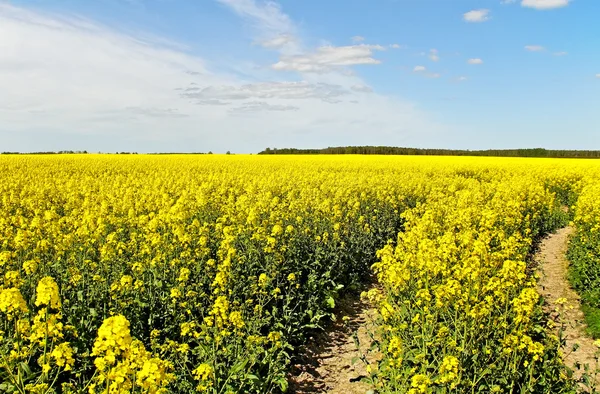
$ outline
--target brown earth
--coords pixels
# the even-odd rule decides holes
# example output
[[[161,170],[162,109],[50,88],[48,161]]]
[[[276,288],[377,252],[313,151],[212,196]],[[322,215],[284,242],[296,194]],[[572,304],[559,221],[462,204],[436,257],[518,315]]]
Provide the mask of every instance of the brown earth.
[[[545,308],[557,325],[557,331],[562,329],[562,336],[566,341],[562,349],[565,364],[574,371],[574,377],[578,379],[585,373],[585,365],[588,365],[592,373],[597,367],[597,362],[595,358],[598,348],[594,345],[594,341],[586,332],[586,325],[578,294],[571,288],[567,278],[568,262],[565,256],[568,244],[568,239],[574,229],[570,227],[566,227],[549,236],[542,241],[540,249],[535,258],[538,263],[541,276],[538,282],[539,293],[544,297],[546,304]]]
[[[339,301],[339,306],[335,309],[336,321],[326,331],[317,335],[309,341],[308,345],[301,350],[302,357],[297,364],[293,366],[289,379],[290,383],[290,392],[300,394],[319,393],[342,394],[364,394],[371,390],[370,385],[362,380],[368,376],[366,363],[362,360],[375,361],[379,355],[370,350],[373,340],[370,333],[373,332],[375,311],[356,296],[352,296]]]
[[[361,379],[368,376],[364,359],[371,363],[381,356],[370,349],[373,340],[370,335],[374,330],[374,321],[375,311],[356,297],[349,297],[341,301],[335,312],[338,318],[326,331],[315,336],[301,351],[302,355],[290,374],[290,392],[300,394],[324,393],[337,394],[365,394],[373,388]],[[545,238],[534,258],[538,265],[540,276],[537,289],[547,302],[545,308],[561,332],[565,342],[562,348],[565,364],[573,370],[575,378],[579,379],[584,373],[587,364],[593,372],[597,365],[595,357],[598,349],[594,344],[594,340],[586,334],[586,326],[578,294],[570,287],[567,277],[568,263],[565,257],[569,236],[574,230],[570,227],[566,227]]]

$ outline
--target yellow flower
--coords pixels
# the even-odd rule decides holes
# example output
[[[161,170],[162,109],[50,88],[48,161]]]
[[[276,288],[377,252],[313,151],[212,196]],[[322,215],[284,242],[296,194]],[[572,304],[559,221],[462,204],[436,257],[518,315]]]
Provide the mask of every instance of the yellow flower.
[[[174,299],[180,298],[182,297],[182,293],[181,292],[178,288],[172,288],[170,292],[170,297]]]
[[[19,271],[11,270],[13,271],[7,271],[5,274],[5,285],[7,286],[20,287],[23,281],[21,280]]]
[[[130,324],[128,320],[122,315],[117,315],[112,317],[105,319],[101,326],[98,330],[98,334],[93,347],[92,355],[97,356],[106,353],[108,354],[107,361],[114,362],[114,356],[111,354],[118,355],[128,350],[132,342],[132,339],[129,328]]]
[[[37,269],[37,262],[34,260],[28,260],[23,263],[23,268],[26,273],[26,274],[30,275],[34,273]]]
[[[212,379],[213,369],[210,365],[203,363],[193,370],[194,379],[197,380],[202,381],[206,381]]]
[[[48,306],[55,309],[59,309],[61,306],[61,301],[60,301],[58,285],[52,277],[47,276],[41,279],[38,284],[36,290],[36,299],[35,306]]]
[[[459,377],[458,373],[459,365],[459,361],[456,357],[452,356],[445,356],[442,362],[440,369],[440,377],[439,381],[443,384],[453,383],[452,388],[458,383],[457,381]]]
[[[64,342],[55,347],[51,353],[51,355],[55,360],[56,366],[63,367],[65,371],[70,371],[73,366],[75,361],[73,357],[73,350],[68,342]]]
[[[390,341],[387,348],[387,352],[394,358],[399,358],[402,353],[402,343],[401,339],[397,336],[394,336]]]
[[[184,282],[188,281],[189,277],[189,276],[191,272],[188,268],[184,267],[180,269],[179,276],[177,280],[180,282]]]
[[[267,275],[263,273],[259,275],[258,282],[259,287],[264,288],[265,288],[267,284],[269,279]]]
[[[34,394],[45,394],[48,392],[49,386],[47,383],[39,383],[37,384],[27,384],[25,387],[27,393]]]
[[[9,288],[1,290],[0,295],[0,311],[1,311],[9,315],[9,317],[19,312],[24,313],[28,313],[28,308],[26,303],[20,291],[16,288]]]
[[[267,340],[273,343],[275,347],[280,347],[282,344],[281,340],[282,336],[280,332],[278,332],[272,331],[274,332],[270,332],[267,337]]]
[[[277,224],[278,225],[273,226],[271,233],[271,236],[275,237],[283,233],[283,227]]]
[[[234,311],[230,313],[229,318],[230,323],[237,329],[239,329],[243,328],[245,324],[242,315],[239,311]]]
[[[420,393],[418,394],[426,393],[431,383],[431,381],[426,375],[422,374],[416,374],[411,379],[411,388],[408,392],[411,394],[415,394]]]

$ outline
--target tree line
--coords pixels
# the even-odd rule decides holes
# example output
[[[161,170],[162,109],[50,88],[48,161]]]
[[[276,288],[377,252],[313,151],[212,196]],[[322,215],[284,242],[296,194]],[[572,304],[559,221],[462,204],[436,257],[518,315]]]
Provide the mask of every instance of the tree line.
[[[281,149],[273,148],[267,148],[257,154],[333,154],[388,155],[421,155],[458,156],[481,156],[504,157],[523,157],[546,158],[600,158],[600,150],[549,150],[541,148],[521,149],[499,149],[477,150],[435,149],[380,146],[346,146],[344,147],[330,147],[322,149],[307,149],[285,148]]]

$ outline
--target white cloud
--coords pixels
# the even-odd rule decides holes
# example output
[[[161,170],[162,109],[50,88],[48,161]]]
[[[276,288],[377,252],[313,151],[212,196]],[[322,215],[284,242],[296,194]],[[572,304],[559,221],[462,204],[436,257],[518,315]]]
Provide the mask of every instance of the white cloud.
[[[428,72],[425,66],[418,65],[413,68],[413,72],[417,73],[422,76],[428,78],[436,79],[441,77],[441,74]]]
[[[348,90],[339,85],[323,83],[312,83],[305,81],[301,82],[263,82],[238,85],[234,84],[226,85],[217,85],[200,88],[195,85],[190,86],[186,88],[182,88],[181,97],[194,100],[199,104],[203,104],[207,100],[224,100],[231,101],[265,99],[296,100],[313,99],[328,100],[350,94]]]
[[[568,55],[568,52],[564,51],[559,51],[561,52],[556,52],[552,54],[555,56],[564,56]]]
[[[0,138],[3,150],[37,150],[86,149],[90,151],[218,151],[253,152],[268,146],[291,146],[366,145],[371,144],[418,145],[445,129],[410,102],[376,93],[366,94],[367,84],[356,76],[340,74],[309,74],[283,80],[280,73],[251,67],[243,70],[244,80],[220,69],[219,62],[209,62],[188,53],[183,46],[127,35],[88,20],[20,8],[0,2],[0,91],[12,93],[0,96]],[[285,36],[293,38],[293,48],[286,44],[280,49],[284,59],[289,51],[301,49],[295,25],[275,5],[247,0],[221,0],[253,24],[259,43]],[[317,50],[316,63],[325,67],[353,63],[358,59],[368,63],[369,53],[380,48],[359,46],[349,51],[335,49],[323,55]]]
[[[294,37],[290,35],[281,35],[276,37],[264,40],[259,42],[260,45],[266,48],[280,49],[284,47],[289,44],[295,43]]]
[[[538,45],[527,45],[524,47],[527,51],[536,52],[540,52],[545,50],[546,49],[542,46]]]
[[[570,0],[522,0],[521,5],[524,7],[532,8],[540,10],[544,10],[564,7],[569,5]]]
[[[243,104],[242,106],[231,108],[229,112],[236,113],[246,113],[264,111],[296,111],[300,108],[293,106],[289,105],[271,104],[265,102],[253,101]]]
[[[464,15],[463,13],[463,19],[467,22],[477,23],[484,22],[490,19],[489,15],[490,11],[491,10],[485,9],[476,9],[478,10],[473,10],[465,13]]]
[[[282,55],[278,62],[272,65],[272,70],[283,71],[295,71],[303,73],[328,73],[334,71],[347,72],[344,68],[348,66],[370,64],[379,64],[380,61],[372,57],[374,51],[379,50],[381,51],[387,49],[380,45],[371,45],[359,44],[347,46],[334,46],[330,45],[318,47],[313,53],[303,48],[298,37],[297,29],[289,16],[283,13],[279,5],[272,1],[242,0],[218,0],[219,2],[228,6],[239,15],[250,21],[259,33],[260,41],[263,46],[279,49]],[[351,38],[355,43],[364,41],[364,37],[358,35]]]
[[[258,38],[256,41],[265,47],[278,49],[284,53],[291,54],[297,53],[301,50],[295,38],[297,35],[297,28],[289,16],[282,12],[280,6],[276,2],[270,1],[258,2],[254,0],[216,0],[220,3],[230,8],[238,15],[250,22],[257,32]]]
[[[438,50],[436,49],[430,49],[429,54],[429,59],[435,62],[439,61],[440,59],[438,54]]]
[[[319,47],[315,52],[292,56],[282,56],[279,61],[272,66],[273,70],[284,71],[296,71],[305,73],[309,72],[320,73],[324,73],[339,70],[340,67],[344,67],[356,65],[368,65],[380,64],[379,60],[373,58],[373,52],[377,50],[385,50],[385,48],[379,45],[363,45],[343,46],[339,47],[329,46]]]
[[[467,80],[468,78],[464,76],[461,76],[457,78],[457,81],[462,82]]]
[[[255,27],[264,32],[274,33],[278,35],[285,33],[289,34],[295,31],[294,25],[289,16],[282,12],[279,5],[273,1],[263,2],[259,4],[253,0],[216,0],[229,7],[239,15],[253,22]]]
[[[600,78],[600,73],[597,73],[599,74],[595,74],[597,75],[594,77],[599,78]]]
[[[508,4],[512,4],[518,1],[519,0],[501,0],[501,4],[505,5]]]
[[[397,49],[401,49],[405,47],[405,46],[398,44],[389,44],[390,48]]]
[[[478,65],[483,64],[483,60],[479,58],[470,58],[472,59],[468,59],[467,63],[473,65]]]
[[[352,90],[356,92],[367,93],[372,93],[373,91],[373,90],[370,86],[364,85],[355,85],[351,87],[351,91]]]

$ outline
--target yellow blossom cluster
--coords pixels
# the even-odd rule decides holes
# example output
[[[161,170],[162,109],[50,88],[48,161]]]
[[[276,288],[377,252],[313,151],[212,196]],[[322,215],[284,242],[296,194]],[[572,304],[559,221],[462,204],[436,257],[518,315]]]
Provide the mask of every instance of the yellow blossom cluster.
[[[138,388],[147,393],[167,393],[166,387],[170,381],[174,379],[174,375],[170,372],[173,368],[171,363],[152,356],[140,341],[131,337],[129,322],[123,315],[116,315],[105,320],[98,331],[91,355],[95,357],[94,363],[98,371],[89,387],[89,392],[106,394],[115,393],[129,393]]]
[[[354,156],[136,155],[0,155],[0,357],[0,378],[9,392],[94,392],[101,393],[216,392],[270,392],[287,390],[287,370],[296,345],[301,344],[330,318],[339,296],[371,278],[373,268],[381,285],[364,296],[379,307],[382,359],[375,373],[379,390],[418,393],[436,390],[475,392],[474,386],[487,390],[524,391],[537,388],[542,361],[560,371],[553,343],[547,336],[527,255],[538,236],[558,226],[565,215],[560,204],[571,205],[600,172],[600,166],[591,161],[472,158]]]
[[[548,231],[567,224],[569,215],[564,208],[570,199],[576,198],[584,185],[599,181],[598,164],[564,161],[564,168],[557,169],[554,161],[522,162],[522,167],[513,167],[510,159],[498,160],[505,168],[475,166],[446,176],[432,177],[422,203],[402,213],[405,231],[399,233],[396,241],[378,251],[379,261],[372,266],[386,295],[374,304],[379,306],[384,355],[376,381],[383,392],[428,392],[432,390],[457,390],[461,392],[513,392],[517,390],[536,392],[555,392],[572,389],[572,383],[566,380],[556,338],[542,329],[545,323],[531,263],[528,256],[535,242]],[[550,381],[540,377],[554,369],[558,378]],[[400,358],[404,361],[400,365],[395,361]]]
[[[569,277],[572,286],[579,294],[588,325],[594,338],[600,337],[600,329],[598,323],[600,307],[600,183],[583,179],[581,189],[571,207],[575,232],[570,238],[567,256],[569,261]],[[561,297],[554,301],[558,311],[572,309],[576,306]],[[589,178],[593,174],[588,174]]]

